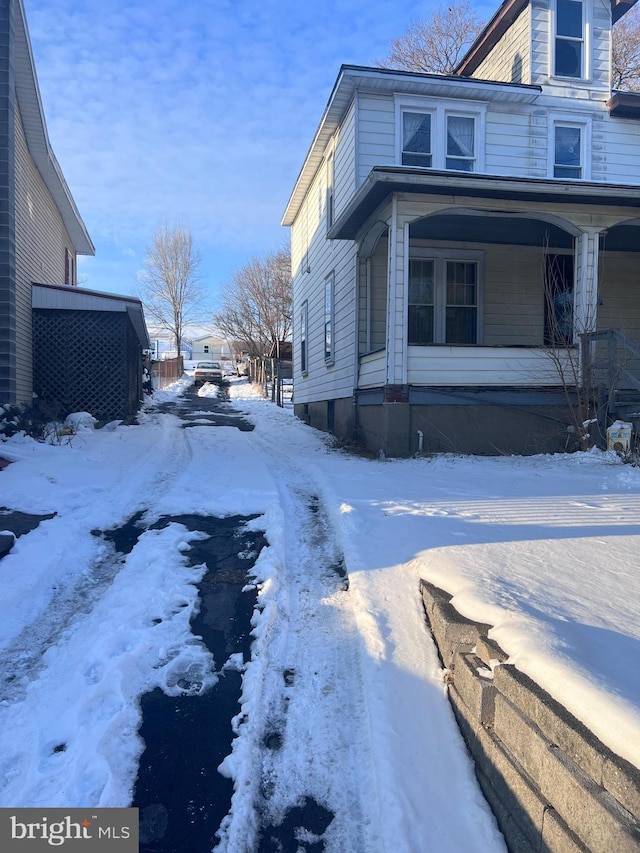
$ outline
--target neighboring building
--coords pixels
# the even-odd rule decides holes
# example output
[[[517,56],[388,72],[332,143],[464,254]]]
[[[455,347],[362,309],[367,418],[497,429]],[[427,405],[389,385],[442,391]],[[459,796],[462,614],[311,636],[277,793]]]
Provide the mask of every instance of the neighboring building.
[[[27,404],[31,402],[33,389],[33,366],[32,281],[46,281],[76,285],[76,259],[78,254],[94,255],[94,248],[49,143],[36,77],[22,0],[6,0],[0,4],[0,134],[0,242],[2,262],[0,268],[0,404]]]
[[[564,392],[577,382],[571,373],[597,345],[581,348],[581,334],[617,328],[640,345],[640,94],[610,92],[611,27],[636,1],[597,3],[593,0],[506,0],[471,48],[454,76],[441,76],[343,65],[284,214],[283,224],[291,226],[294,317],[294,394],[296,414],[315,426],[395,456],[417,451],[534,452],[565,448],[569,421]],[[626,370],[631,387],[639,374]]]
[[[231,349],[226,339],[219,336],[207,334],[193,339],[192,343],[193,349],[192,359],[196,360],[211,359],[221,361],[235,361],[235,354]]]

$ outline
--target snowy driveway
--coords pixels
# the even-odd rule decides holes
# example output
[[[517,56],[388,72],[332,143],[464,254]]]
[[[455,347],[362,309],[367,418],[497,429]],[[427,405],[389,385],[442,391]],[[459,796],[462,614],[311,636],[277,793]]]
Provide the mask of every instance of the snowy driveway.
[[[194,534],[177,524],[143,533],[134,552],[113,570],[108,543],[90,532],[114,528],[139,511],[151,517],[185,514],[259,516],[251,524],[268,538],[254,569],[260,589],[252,658],[244,673],[242,703],[233,750],[221,767],[236,785],[231,811],[223,823],[219,849],[231,853],[255,849],[262,828],[264,846],[285,816],[312,800],[326,810],[328,823],[299,841],[331,853],[502,851],[502,840],[480,793],[449,707],[437,655],[425,628],[418,588],[419,576],[454,592],[453,604],[468,616],[496,625],[492,635],[521,667],[551,691],[613,748],[630,758],[640,730],[640,687],[628,669],[640,649],[638,538],[640,473],[600,453],[557,458],[375,461],[348,457],[286,412],[255,397],[244,380],[232,384],[232,397],[256,428],[252,432],[227,426],[213,429],[204,422],[185,430],[175,415],[149,408],[140,425],[78,434],[70,447],[49,447],[15,439],[2,445],[0,454],[16,461],[0,473],[0,505],[55,516],[21,539],[0,564],[3,660],[15,667],[0,704],[0,805],[129,805],[140,754],[138,696],[158,686],[171,693],[185,667],[200,667],[204,677],[220,665],[193,637],[189,620],[197,605],[198,570],[184,565]]]

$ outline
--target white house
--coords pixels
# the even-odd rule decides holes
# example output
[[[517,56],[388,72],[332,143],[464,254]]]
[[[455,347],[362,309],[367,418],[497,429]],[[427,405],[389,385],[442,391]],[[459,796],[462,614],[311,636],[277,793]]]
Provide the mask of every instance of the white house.
[[[212,359],[220,361],[235,361],[235,354],[226,339],[217,335],[207,334],[194,338],[192,342],[193,350],[192,358],[195,360],[202,359]]]
[[[294,310],[294,397],[296,414],[317,427],[396,456],[417,451],[534,452],[564,448],[570,419],[564,393],[583,385],[592,356],[608,353],[608,381],[593,398],[603,417],[616,415],[614,389],[636,386],[633,343],[640,345],[640,94],[610,92],[611,27],[636,0],[505,0],[452,76],[441,76],[344,65],[340,71],[285,211],[282,223],[291,227]],[[583,335],[622,331],[607,342]]]

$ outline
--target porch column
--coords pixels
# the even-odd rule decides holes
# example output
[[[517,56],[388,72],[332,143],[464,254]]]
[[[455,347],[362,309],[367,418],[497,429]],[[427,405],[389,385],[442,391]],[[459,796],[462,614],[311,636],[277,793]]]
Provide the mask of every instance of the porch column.
[[[392,211],[389,229],[387,332],[386,351],[387,355],[386,372],[386,384],[388,388],[398,389],[407,384],[407,341],[406,330],[408,259],[408,227],[398,215],[397,197],[393,196]]]
[[[600,230],[595,228],[583,228],[581,234],[575,238],[575,258],[574,309],[573,328],[574,342],[579,342],[581,333],[597,330],[599,240]]]

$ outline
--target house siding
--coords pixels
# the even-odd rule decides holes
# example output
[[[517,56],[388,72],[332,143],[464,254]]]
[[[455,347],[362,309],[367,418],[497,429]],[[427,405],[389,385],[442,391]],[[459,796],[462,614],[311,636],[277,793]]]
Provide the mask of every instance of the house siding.
[[[358,146],[357,158],[358,168],[357,182],[359,186],[364,182],[372,168],[383,165],[394,165],[396,161],[395,141],[396,136],[394,100],[391,96],[379,96],[359,93],[358,98],[358,132],[357,136]]]
[[[347,204],[356,188],[356,103],[354,99],[337,136],[335,144],[334,163],[334,216],[338,216]]]
[[[356,268],[356,248],[350,241],[331,241],[326,238],[325,209],[319,202],[326,187],[326,160],[316,175],[292,228],[293,312],[293,357],[297,404],[315,400],[350,396],[354,388]],[[332,365],[324,362],[324,289],[326,277],[332,273],[335,277],[334,328],[334,357]],[[300,314],[305,301],[308,305],[307,360],[308,370],[303,377],[300,368]]]
[[[33,375],[31,294],[32,281],[64,283],[65,267],[65,248],[70,252],[75,264],[75,255],[70,238],[63,224],[61,216],[28,150],[19,107],[15,108],[15,227],[16,261],[15,270],[16,284],[17,370],[17,401],[24,403],[31,400]]]
[[[0,251],[2,260],[0,266],[0,404],[16,402],[16,355],[17,337],[16,331],[15,245],[14,145],[14,134],[13,130],[15,102],[13,33],[15,29],[15,4],[3,2],[0,6],[0,102],[3,106],[0,116],[0,186],[6,195],[0,208]]]
[[[474,72],[473,76],[480,79],[519,83],[530,83],[530,61],[531,19],[530,6],[527,6],[512,25],[504,34],[486,58],[480,64]]]

